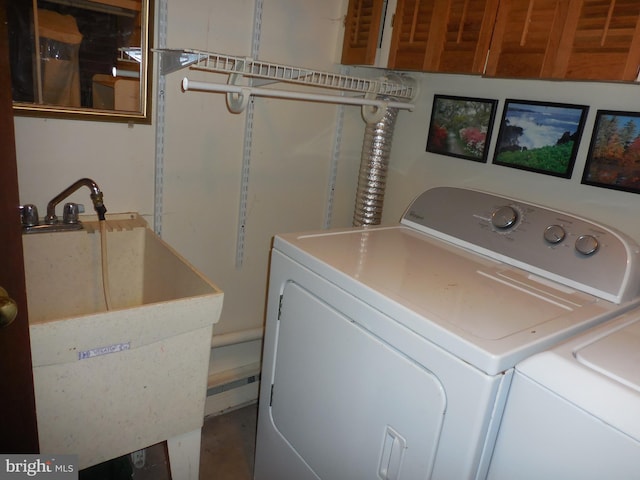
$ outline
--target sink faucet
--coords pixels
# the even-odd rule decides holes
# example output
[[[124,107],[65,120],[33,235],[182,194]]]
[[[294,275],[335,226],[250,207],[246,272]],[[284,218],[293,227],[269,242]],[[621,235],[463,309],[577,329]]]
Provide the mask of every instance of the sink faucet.
[[[92,180],[88,178],[82,178],[68,187],[52,199],[47,206],[47,213],[44,219],[45,223],[51,225],[57,223],[58,219],[55,213],[56,205],[80,188],[80,187],[85,186],[91,190],[90,196],[100,221],[105,220],[106,208],[103,203],[103,195],[97,184]]]

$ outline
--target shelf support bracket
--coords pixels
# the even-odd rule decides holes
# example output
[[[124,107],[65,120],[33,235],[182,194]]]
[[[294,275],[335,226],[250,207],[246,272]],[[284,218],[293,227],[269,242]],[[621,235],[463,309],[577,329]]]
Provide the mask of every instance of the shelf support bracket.
[[[251,94],[251,90],[251,87],[241,88],[241,92],[226,92],[226,100],[228,109],[233,113],[239,113],[243,112],[248,104]],[[237,83],[242,80],[243,74],[239,72],[245,69],[246,62],[241,60],[236,63],[234,73],[230,73],[227,84],[233,86],[241,86]]]
[[[379,101],[379,103],[375,105],[362,105],[362,117],[367,124],[375,124],[384,118],[389,107],[389,102],[385,101]],[[377,96],[374,92],[371,92],[366,94],[364,98],[368,100],[376,100]]]

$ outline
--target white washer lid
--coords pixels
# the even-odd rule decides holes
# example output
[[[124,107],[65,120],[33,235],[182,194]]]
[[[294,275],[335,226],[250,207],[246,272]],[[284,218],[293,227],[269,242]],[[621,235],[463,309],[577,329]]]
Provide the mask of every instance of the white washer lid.
[[[640,391],[640,318],[630,324],[608,334],[596,341],[574,352],[579,362],[592,369],[633,389]]]
[[[534,356],[524,361],[516,367],[518,373],[528,377],[593,415],[639,441],[640,441],[640,309],[635,309],[615,319],[588,331],[550,350]]]

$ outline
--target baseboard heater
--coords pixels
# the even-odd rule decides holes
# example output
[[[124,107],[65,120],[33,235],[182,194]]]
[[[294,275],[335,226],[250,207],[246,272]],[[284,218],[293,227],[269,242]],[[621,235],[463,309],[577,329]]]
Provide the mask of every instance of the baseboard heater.
[[[260,382],[260,372],[259,363],[210,376],[205,405],[205,417],[219,414],[245,406],[257,402]]]
[[[260,374],[257,374],[244,378],[233,381],[225,384],[219,385],[214,386],[207,389],[207,397],[213,396],[218,394],[248,385],[260,381]]]

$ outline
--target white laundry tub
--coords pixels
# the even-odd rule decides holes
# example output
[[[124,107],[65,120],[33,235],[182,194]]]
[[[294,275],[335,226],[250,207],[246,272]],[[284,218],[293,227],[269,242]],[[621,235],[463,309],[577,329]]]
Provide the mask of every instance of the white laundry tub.
[[[224,294],[155,234],[138,214],[107,215],[107,246],[111,292],[111,311],[106,310],[102,284],[99,222],[85,221],[82,231],[31,234],[23,236],[36,406],[41,453],[77,455],[80,469],[138,450],[167,439],[173,478],[198,478],[201,427],[203,422],[212,327],[219,319]]]

